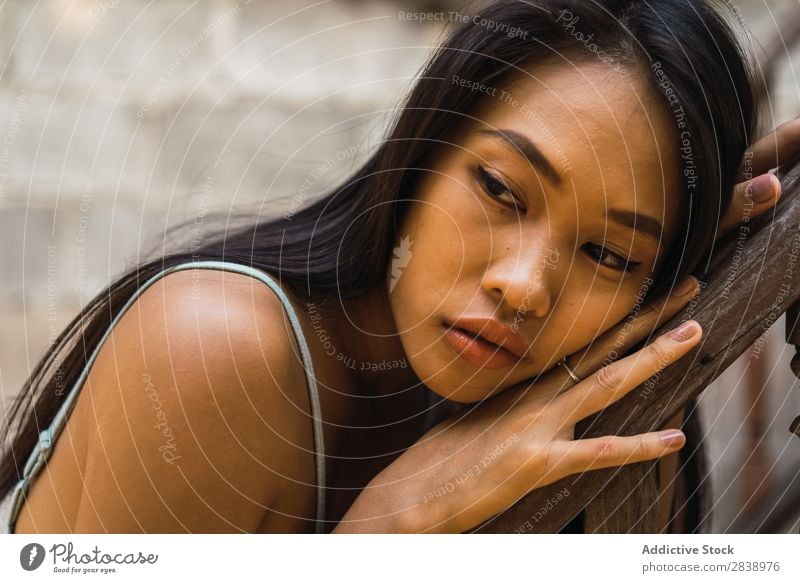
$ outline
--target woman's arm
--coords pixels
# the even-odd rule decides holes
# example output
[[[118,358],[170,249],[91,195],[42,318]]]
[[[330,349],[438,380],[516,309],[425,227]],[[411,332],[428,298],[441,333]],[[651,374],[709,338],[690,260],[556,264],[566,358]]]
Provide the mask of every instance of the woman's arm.
[[[65,532],[45,514],[48,501],[58,496],[81,495],[75,514],[66,518],[72,532],[256,532],[268,509],[287,487],[309,489],[308,499],[314,501],[313,447],[309,422],[287,398],[287,386],[305,391],[305,377],[294,353],[280,302],[268,288],[243,275],[206,270],[170,273],[147,290],[120,320],[102,348],[64,430],[85,446],[85,467],[72,479],[73,490],[46,493],[50,481],[66,483],[63,476],[41,474],[18,521],[18,532]],[[49,465],[52,469],[76,453],[58,440]],[[302,459],[304,445],[310,459]],[[315,508],[306,509],[311,520]]]
[[[555,481],[570,466],[577,473],[599,463],[613,466],[655,458],[668,459],[680,446],[664,447],[657,443],[658,432],[620,438],[611,436],[573,441],[574,427],[564,420],[575,416],[575,409],[560,407],[558,403],[583,393],[586,399],[601,399],[604,393],[614,402],[623,396],[617,391],[614,395],[607,371],[626,371],[618,391],[628,391],[651,376],[647,366],[664,367],[691,348],[684,347],[666,352],[654,363],[647,360],[667,342],[663,337],[619,362],[613,362],[617,355],[624,354],[680,312],[693,298],[699,289],[698,281],[690,281],[687,287],[651,300],[631,317],[611,328],[575,355],[580,357],[571,365],[583,381],[574,386],[562,367],[554,367],[538,378],[519,383],[483,402],[473,411],[460,411],[432,429],[368,484],[333,532],[464,532],[515,502],[528,491]],[[588,402],[579,402],[577,408],[586,407]]]
[[[652,432],[631,436],[606,436],[588,439],[573,440],[575,423],[614,403],[647,379],[684,355],[698,343],[702,336],[697,323],[687,322],[696,332],[682,339],[667,333],[628,357],[603,367],[573,387],[556,395],[527,391],[524,387],[509,389],[484,402],[467,415],[457,415],[434,427],[368,484],[333,532],[428,532],[457,533],[467,531],[506,509],[531,490],[553,483],[567,475],[659,458],[680,449],[686,441],[680,431]]]

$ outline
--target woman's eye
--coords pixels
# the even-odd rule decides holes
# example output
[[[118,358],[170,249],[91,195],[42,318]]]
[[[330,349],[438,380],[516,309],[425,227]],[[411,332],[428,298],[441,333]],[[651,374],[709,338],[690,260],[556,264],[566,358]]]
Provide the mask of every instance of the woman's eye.
[[[475,178],[478,182],[483,190],[492,197],[497,199],[506,204],[511,205],[521,210],[525,209],[519,203],[517,198],[509,188],[502,182],[486,170],[481,166],[477,166],[473,172]]]
[[[637,262],[630,260],[610,251],[604,247],[590,243],[587,243],[584,247],[589,255],[593,257],[597,262],[608,267],[621,271],[626,271],[631,272],[642,262]]]

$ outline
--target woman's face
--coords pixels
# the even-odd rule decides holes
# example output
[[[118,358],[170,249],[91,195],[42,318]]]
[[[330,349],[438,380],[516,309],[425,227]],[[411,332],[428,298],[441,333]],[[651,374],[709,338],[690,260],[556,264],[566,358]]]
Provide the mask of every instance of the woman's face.
[[[601,62],[578,67],[546,65],[504,91],[489,88],[476,119],[427,167],[400,231],[392,267],[387,274],[390,303],[403,347],[414,371],[427,386],[445,398],[472,403],[552,367],[561,357],[579,350],[631,312],[647,290],[647,283],[671,244],[680,219],[679,160],[674,144],[675,122],[658,94],[634,76],[622,78]],[[476,326],[475,333],[490,334],[484,319],[498,321],[516,334],[516,357],[503,347],[474,341],[468,331],[447,332],[451,327]],[[514,340],[495,337],[493,341],[511,349]],[[471,90],[454,82],[452,91]]]

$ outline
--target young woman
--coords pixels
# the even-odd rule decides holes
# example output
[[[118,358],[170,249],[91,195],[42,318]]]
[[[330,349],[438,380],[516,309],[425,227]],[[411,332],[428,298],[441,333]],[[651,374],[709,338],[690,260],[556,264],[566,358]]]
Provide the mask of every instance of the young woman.
[[[781,186],[767,171],[797,151],[798,124],[787,124],[753,146],[757,106],[752,78],[733,34],[708,2],[611,0],[599,2],[499,2],[481,7],[479,17],[463,19],[430,58],[383,143],[350,180],[298,212],[213,236],[198,247],[152,259],[119,277],[77,316],[34,372],[10,411],[0,482],[9,502],[8,529],[18,532],[464,532],[501,511],[526,493],[572,473],[675,455],[686,439],[676,429],[634,436],[573,440],[574,423],[614,402],[697,345],[703,334],[693,321],[626,358],[615,359],[680,311],[699,289],[689,275],[717,238],[741,220],[773,208]]]

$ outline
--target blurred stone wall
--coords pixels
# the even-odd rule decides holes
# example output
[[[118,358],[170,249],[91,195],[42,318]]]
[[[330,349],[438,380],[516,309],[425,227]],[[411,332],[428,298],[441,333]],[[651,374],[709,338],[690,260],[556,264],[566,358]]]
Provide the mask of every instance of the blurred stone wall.
[[[79,0],[19,1],[6,2],[0,10],[0,164],[0,316],[4,325],[0,341],[0,369],[3,392],[14,393],[47,344],[89,299],[163,233],[166,225],[195,217],[201,221],[210,210],[263,203],[260,214],[280,213],[306,203],[347,174],[377,142],[393,110],[428,52],[437,27],[398,21],[401,3],[216,0]]]
[[[44,350],[81,307],[114,276],[136,262],[140,251],[159,239],[166,226],[185,219],[202,219],[209,210],[248,204],[264,204],[259,212],[269,216],[306,203],[348,174],[375,145],[439,33],[441,23],[409,22],[398,15],[406,10],[458,8],[458,2],[255,0],[51,0],[39,2],[9,0],[0,7],[0,278],[0,383],[4,396],[14,395]],[[707,430],[717,507],[714,530],[726,531],[743,505],[740,490],[732,486],[742,465],[742,421],[747,413],[744,372],[751,357],[745,355],[707,391],[700,402]],[[773,416],[764,442],[773,473],[797,467],[800,447],[786,431],[792,416],[800,412],[800,392],[787,364],[792,355],[782,342],[783,318],[767,337],[768,408]],[[783,10],[800,10],[796,1],[741,1],[730,6],[757,40],[774,35]],[[798,115],[797,47],[779,67],[774,124]]]

